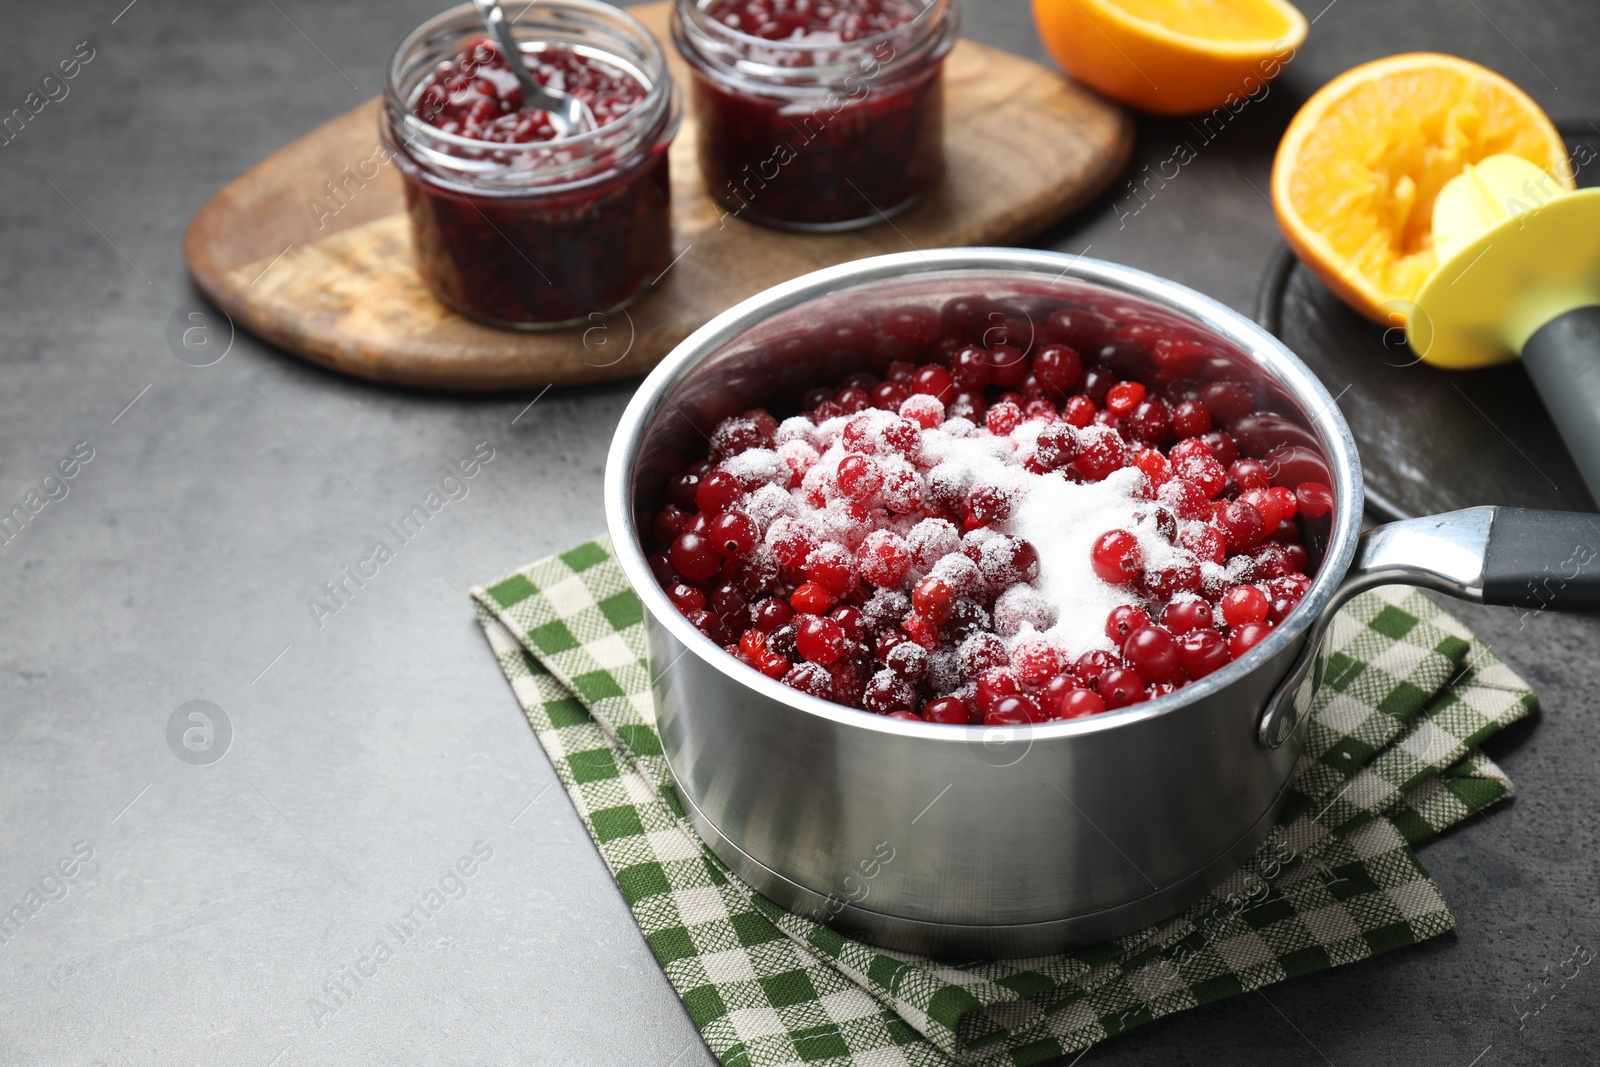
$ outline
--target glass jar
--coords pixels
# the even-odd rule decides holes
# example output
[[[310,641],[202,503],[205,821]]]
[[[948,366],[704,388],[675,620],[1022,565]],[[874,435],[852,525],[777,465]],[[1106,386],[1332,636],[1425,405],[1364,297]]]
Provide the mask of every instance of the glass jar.
[[[673,37],[692,72],[690,98],[697,125],[699,164],[710,194],[732,215],[782,229],[812,232],[847,230],[871,224],[911,205],[943,175],[943,59],[959,35],[960,13],[954,0],[903,0],[918,11],[913,19],[884,32],[850,41],[810,39],[769,40],[732,29],[715,15],[729,0],[675,0]],[[838,0],[836,7],[850,9],[852,0]]]
[[[668,150],[682,113],[661,45],[631,14],[597,0],[546,0],[528,7],[511,27],[531,68],[545,50],[564,51],[639,83],[645,94],[631,109],[589,132],[542,141],[503,143],[449,133],[415,114],[432,75],[467,55],[468,47],[488,35],[473,4],[462,4],[424,23],[400,44],[390,63],[380,125],[383,139],[402,176],[419,272],[434,294],[453,309],[497,326],[549,328],[589,322],[591,314],[613,312],[637,296],[672,262]]]

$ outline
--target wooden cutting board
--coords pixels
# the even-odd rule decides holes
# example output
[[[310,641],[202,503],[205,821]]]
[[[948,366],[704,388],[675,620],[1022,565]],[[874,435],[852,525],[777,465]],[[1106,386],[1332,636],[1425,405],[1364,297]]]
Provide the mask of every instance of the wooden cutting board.
[[[415,270],[400,180],[378,150],[378,100],[369,101],[283,148],[221,189],[196,215],[185,238],[185,254],[194,280],[237,324],[312,362],[373,381],[452,390],[498,390],[601,381],[643,374],[700,324],[739,301],[804,272],[876,254],[937,247],[1012,243],[1035,233],[1089,202],[1122,170],[1132,149],[1133,123],[1124,112],[1036,63],[964,40],[946,58],[947,177],[943,186],[896,220],[842,235],[794,235],[731,219],[719,226],[720,211],[704,191],[694,157],[695,127],[688,114],[671,150],[676,264],[634,305],[586,328],[533,333],[494,329],[460,316],[432,298]],[[668,41],[669,3],[631,9],[661,40]],[[680,86],[689,84],[687,71],[670,42],[665,46]]]

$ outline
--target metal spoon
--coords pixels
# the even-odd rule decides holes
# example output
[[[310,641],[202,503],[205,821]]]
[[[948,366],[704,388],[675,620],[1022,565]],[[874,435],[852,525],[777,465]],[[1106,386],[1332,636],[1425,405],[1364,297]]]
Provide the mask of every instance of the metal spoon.
[[[575,134],[594,129],[597,125],[591,110],[585,102],[577,96],[552,90],[539,83],[526,68],[520,48],[512,33],[511,24],[498,0],[473,0],[487,27],[497,43],[509,68],[517,78],[523,93],[523,105],[551,113],[563,126],[568,134]]]

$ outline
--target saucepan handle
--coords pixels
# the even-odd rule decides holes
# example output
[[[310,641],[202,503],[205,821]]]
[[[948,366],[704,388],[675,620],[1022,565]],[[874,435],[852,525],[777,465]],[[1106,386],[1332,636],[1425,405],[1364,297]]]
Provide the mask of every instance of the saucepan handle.
[[[1484,565],[1482,600],[1486,604],[1512,606],[1522,612],[1549,610],[1561,612],[1600,613],[1600,539],[1600,515],[1507,508],[1496,508]]]
[[[1310,703],[1320,642],[1334,616],[1353,596],[1377,586],[1395,584],[1419,586],[1472,602],[1513,607],[1523,614],[1551,611],[1600,614],[1600,515],[1505,508],[1482,507],[1382,525],[1363,535],[1353,564],[1337,591],[1308,629],[1300,656],[1269,702],[1258,727],[1258,741],[1274,749],[1290,738]]]

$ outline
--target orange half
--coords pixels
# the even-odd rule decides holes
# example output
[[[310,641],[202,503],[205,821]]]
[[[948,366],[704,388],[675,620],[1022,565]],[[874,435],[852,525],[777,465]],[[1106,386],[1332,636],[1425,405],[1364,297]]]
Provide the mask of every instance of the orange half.
[[[1404,323],[1406,308],[1439,264],[1432,233],[1433,204],[1442,187],[1469,165],[1501,152],[1518,155],[1541,167],[1562,190],[1575,187],[1564,142],[1547,116],[1530,97],[1501,75],[1467,60],[1442,54],[1412,53],[1372,61],[1338,76],[1311,97],[1291,122],[1277,150],[1272,175],[1272,200],[1280,227],[1297,257],[1355,310],[1387,326]]]
[[[1154,114],[1189,115],[1224,107],[1260,94],[1305,39],[1308,27],[1304,16],[1286,0],[1032,0],[1036,23],[1047,49],[1074,78],[1112,98]]]

